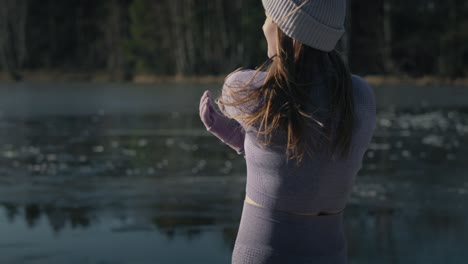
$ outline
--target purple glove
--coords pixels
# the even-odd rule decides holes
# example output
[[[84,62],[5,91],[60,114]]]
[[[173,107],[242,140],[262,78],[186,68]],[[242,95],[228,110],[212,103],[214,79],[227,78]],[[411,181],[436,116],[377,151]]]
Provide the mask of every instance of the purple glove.
[[[215,110],[210,91],[206,90],[203,94],[200,100],[199,113],[201,120],[205,126],[207,130],[218,138],[224,143],[233,149],[239,154],[245,155],[244,152],[244,147],[245,131],[243,127],[235,120],[227,117]]]

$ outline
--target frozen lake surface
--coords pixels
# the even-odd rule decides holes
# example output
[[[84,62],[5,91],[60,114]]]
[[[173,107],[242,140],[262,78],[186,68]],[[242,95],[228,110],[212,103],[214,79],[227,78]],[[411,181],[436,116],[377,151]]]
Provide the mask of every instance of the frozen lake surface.
[[[205,89],[211,89],[215,96],[219,93],[219,85],[179,85],[77,84],[3,84],[0,88],[0,263],[18,264],[23,263],[101,263],[137,264],[152,263],[229,263],[243,205],[246,167],[244,159],[207,132],[198,117],[198,100]],[[377,130],[357,178],[354,190],[345,212],[345,221],[350,263],[462,263],[468,259],[468,144],[468,90],[460,87],[375,87],[379,107]]]

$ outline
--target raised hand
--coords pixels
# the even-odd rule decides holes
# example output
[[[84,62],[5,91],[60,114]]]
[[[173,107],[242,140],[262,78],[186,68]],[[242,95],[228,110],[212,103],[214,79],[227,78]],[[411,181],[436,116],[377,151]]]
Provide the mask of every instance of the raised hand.
[[[216,110],[209,90],[206,90],[203,94],[200,100],[199,109],[199,113],[201,120],[205,126],[207,130],[233,149],[239,154],[244,154],[244,147],[245,131],[243,127],[235,120],[227,117],[217,111]]]

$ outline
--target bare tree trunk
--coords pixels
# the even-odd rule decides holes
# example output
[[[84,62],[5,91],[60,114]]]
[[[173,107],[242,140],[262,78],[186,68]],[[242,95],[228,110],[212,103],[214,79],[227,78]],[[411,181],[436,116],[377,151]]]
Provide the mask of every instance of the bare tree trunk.
[[[342,37],[340,41],[340,48],[342,52],[342,56],[345,63],[345,64],[349,66],[349,55],[350,39],[352,28],[351,18],[352,14],[351,9],[351,0],[348,0],[346,14],[346,18],[345,27],[346,31],[344,35]]]
[[[160,40],[157,42],[156,53],[159,60],[158,63],[159,71],[165,74],[173,72],[175,62],[173,59],[173,54],[167,51],[172,51],[174,46],[172,42],[173,41],[172,34],[172,29],[168,21],[170,21],[170,16],[168,7],[169,3],[164,1],[160,2],[153,2],[153,8],[155,11],[155,25],[166,25],[158,27],[158,31],[155,37]]]
[[[384,37],[383,50],[382,52],[384,69],[386,73],[395,73],[395,67],[392,56],[392,47],[391,49],[392,41],[392,28],[391,21],[392,9],[392,5],[390,0],[383,0],[383,31]]]
[[[14,80],[19,80],[22,78],[20,72],[27,56],[26,49],[26,26],[27,0],[0,0],[0,57],[3,69],[7,71]]]
[[[25,61],[27,56],[26,39],[26,35],[27,13],[27,0],[17,1],[17,4],[19,5],[18,10],[18,18],[16,22],[17,23],[17,27],[16,32],[17,30],[18,46],[18,55],[19,67],[22,67]]]
[[[55,6],[53,2],[49,0],[47,8],[48,8],[48,25],[49,27],[48,32],[49,34],[48,39],[49,51],[46,62],[46,68],[52,68],[53,66],[54,59],[54,55],[57,49],[57,23],[55,19]]]
[[[186,51],[184,35],[183,12],[183,7],[181,4],[181,0],[169,0],[168,4],[171,16],[170,16],[172,24],[172,29],[174,40],[173,42],[175,46],[174,49],[175,56],[176,74],[178,76],[182,76],[186,73],[187,69],[187,65],[186,60],[187,56]]]
[[[195,45],[194,40],[195,28],[196,22],[193,13],[195,6],[192,0],[184,0],[184,17],[183,15],[185,27],[190,27],[190,29],[185,28],[185,44],[187,57],[186,60],[187,69],[186,70],[188,74],[194,74],[194,66],[196,58],[195,57]]]
[[[204,16],[202,19],[202,37],[203,35],[201,47],[202,45],[203,63],[205,64],[209,62],[210,61],[211,53],[211,42],[212,28],[210,24],[209,16]],[[211,2],[212,1],[203,1],[204,5],[203,8],[203,12],[204,12],[208,13],[208,9]]]
[[[107,21],[104,28],[106,37],[107,57],[107,69],[111,80],[123,80],[127,79],[128,75],[125,60],[123,48],[124,42],[124,38],[123,34],[124,30],[124,25],[123,13],[124,11],[122,6],[121,1],[111,1],[106,4],[108,11]]]
[[[236,34],[233,34],[235,39],[232,43],[226,43],[226,45],[231,45],[235,47],[235,52],[232,52],[233,57],[231,57],[229,65],[229,69],[231,69],[235,67],[239,64],[239,62],[243,65],[248,65],[251,63],[251,59],[249,55],[248,57],[245,51],[246,51],[246,36],[242,36],[245,34],[243,34],[239,36],[239,32],[233,32]],[[236,1],[236,8],[239,12],[237,13],[241,14],[243,12],[244,8],[245,5],[244,0],[240,0]],[[241,25],[241,30],[245,30],[245,25]],[[223,28],[224,32],[226,32],[226,28]]]
[[[9,52],[8,50],[10,49],[9,44],[11,42],[10,38],[9,27],[9,18],[8,16],[9,12],[7,4],[8,4],[6,0],[0,0],[0,6],[3,6],[0,10],[0,56],[3,70],[7,71],[7,72],[11,73],[11,62],[9,57],[7,57],[7,56]]]
[[[459,28],[457,14],[460,7],[455,0],[450,0],[448,3],[449,7],[448,20],[448,24],[451,32],[453,32],[450,37],[448,42],[451,43],[447,47],[446,53],[447,59],[446,63],[447,65],[447,71],[450,81],[454,81],[457,76],[458,69],[460,64],[463,64],[463,62],[459,62],[461,56],[463,58],[463,52],[459,53],[459,49],[458,49],[456,44],[457,40],[457,28]]]
[[[217,46],[217,51],[218,53],[216,57],[216,63],[217,65],[216,70],[219,70],[219,66],[220,66],[226,62],[220,62],[219,60],[224,58],[225,51],[227,50],[229,45],[234,45],[235,43],[229,43],[229,38],[227,32],[226,20],[225,13],[224,4],[225,6],[225,1],[221,0],[215,0],[215,6],[214,11],[219,22],[218,25],[219,26],[218,31],[219,33],[216,40],[211,40],[216,43],[220,43]],[[244,39],[237,39],[237,43],[241,43]],[[236,52],[232,52],[231,55],[237,56]],[[236,3],[242,2],[242,0],[237,0]],[[232,63],[232,57],[230,61]]]

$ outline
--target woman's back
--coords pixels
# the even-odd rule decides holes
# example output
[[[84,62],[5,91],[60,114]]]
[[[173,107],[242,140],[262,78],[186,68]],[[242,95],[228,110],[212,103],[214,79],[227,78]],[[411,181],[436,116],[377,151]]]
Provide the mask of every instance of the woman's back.
[[[372,89],[360,76],[352,75],[352,84],[355,118],[349,158],[325,155],[325,152],[316,152],[315,156],[306,156],[301,165],[296,167],[296,163],[287,161],[284,144],[271,144],[266,147],[260,144],[257,138],[257,127],[247,126],[241,118],[237,120],[245,131],[244,147],[247,169],[246,196],[260,206],[244,201],[241,219],[232,256],[232,263],[270,264],[281,263],[330,263],[343,264],[347,263],[347,246],[343,223],[343,210],[351,192],[355,177],[361,167],[364,154],[371,140],[376,124],[376,116],[375,97]],[[329,91],[325,82],[318,80],[311,90],[309,107],[320,109],[314,117],[325,124],[329,113]],[[249,89],[259,89],[267,73],[248,70],[237,72],[230,76],[223,87],[222,97],[228,96],[230,87],[242,87],[242,83],[250,83]],[[251,102],[240,107],[225,106],[224,111],[231,116],[241,113],[247,113],[262,106]],[[303,213],[317,212],[338,210],[338,213],[327,215],[299,215]],[[275,132],[275,143],[280,143],[284,133]],[[228,102],[234,98],[225,98]]]
[[[355,177],[361,167],[364,154],[371,140],[376,124],[376,117],[375,98],[372,88],[360,76],[352,75],[352,84],[355,115],[355,119],[350,154],[348,158],[343,158],[336,156],[330,157],[325,153],[318,152],[312,157],[306,156],[300,166],[286,159],[284,145],[274,144],[265,148],[258,142],[255,128],[247,126],[239,120],[246,132],[244,146],[247,170],[246,194],[255,202],[267,208],[290,212],[303,213],[325,211],[341,211],[344,207],[352,189]],[[323,81],[319,80],[313,84],[310,95],[310,106],[320,109],[314,117],[325,123],[328,111],[328,88]],[[229,101],[227,89],[234,89],[228,87],[240,87],[243,83],[247,84],[254,75],[256,71],[250,70],[236,72],[228,78],[223,88],[223,97]],[[225,106],[225,111],[232,116],[241,112],[246,112],[258,106],[252,104],[244,108]],[[250,89],[257,89],[265,76],[265,72],[260,72],[251,83]],[[279,132],[274,140],[280,142],[281,137]]]

